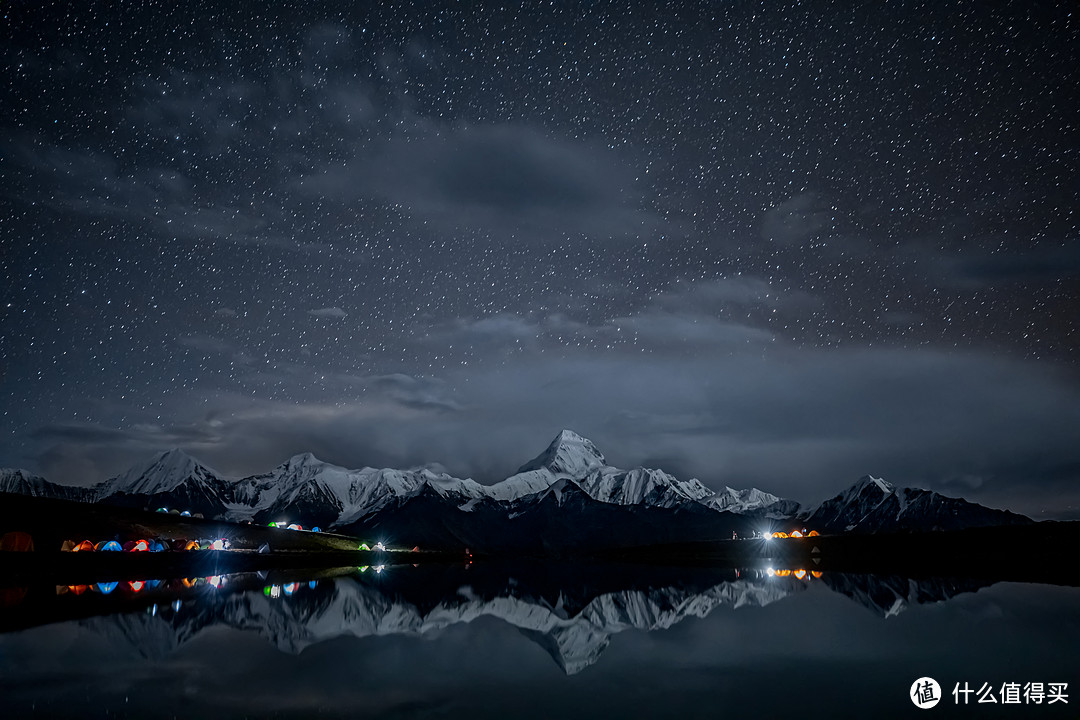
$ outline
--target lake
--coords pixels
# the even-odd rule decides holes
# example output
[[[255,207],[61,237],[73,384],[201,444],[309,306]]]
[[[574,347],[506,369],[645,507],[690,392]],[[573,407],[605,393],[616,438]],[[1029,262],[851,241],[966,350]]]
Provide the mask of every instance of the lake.
[[[514,718],[634,717],[771,718],[898,716],[1051,718],[1080,717],[1080,588],[1064,585],[815,572],[771,567],[713,568],[545,563],[535,562],[345,568],[71,586],[41,585],[0,590],[0,692],[7,717],[428,717]],[[921,711],[909,698],[914,681],[924,676],[939,682],[937,707]]]

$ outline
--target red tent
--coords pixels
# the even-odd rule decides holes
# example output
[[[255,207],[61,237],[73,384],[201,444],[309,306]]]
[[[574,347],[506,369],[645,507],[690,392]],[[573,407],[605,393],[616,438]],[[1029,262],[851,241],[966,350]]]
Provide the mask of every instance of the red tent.
[[[32,537],[28,533],[20,531],[11,531],[0,537],[0,551],[14,551],[25,552],[34,550],[34,545]]]

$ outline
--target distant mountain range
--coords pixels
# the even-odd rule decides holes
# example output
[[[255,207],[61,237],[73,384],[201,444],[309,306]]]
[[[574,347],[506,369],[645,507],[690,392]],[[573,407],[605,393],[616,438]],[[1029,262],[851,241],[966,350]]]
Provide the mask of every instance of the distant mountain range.
[[[511,476],[490,486],[426,468],[351,470],[323,462],[309,453],[297,455],[267,473],[241,478],[225,477],[179,449],[170,450],[90,489],[59,485],[22,470],[0,470],[0,492],[145,508],[175,508],[236,521],[293,522],[425,546],[542,553],[584,547],[596,549],[724,539],[768,528],[786,529],[805,526],[823,532],[884,532],[941,529],[1031,522],[1028,518],[924,490],[901,488],[868,476],[841,494],[809,509],[758,489],[713,491],[696,479],[683,481],[659,469],[612,467],[591,441],[564,429],[543,452]]]

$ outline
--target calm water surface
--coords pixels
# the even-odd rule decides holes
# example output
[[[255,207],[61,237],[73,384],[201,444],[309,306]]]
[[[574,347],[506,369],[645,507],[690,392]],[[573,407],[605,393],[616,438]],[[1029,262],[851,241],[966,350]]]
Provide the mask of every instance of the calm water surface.
[[[0,689],[5,717],[704,717],[709,718],[896,717],[1080,717],[1080,588],[1064,586],[887,576],[774,572],[771,568],[711,569],[524,564],[512,566],[347,568],[323,574],[255,574],[94,587],[54,586],[5,590],[0,641]],[[1068,703],[1002,705],[1003,683],[1067,683]],[[911,683],[925,675],[938,680],[944,696],[935,708],[920,711],[908,698]],[[959,683],[973,689],[967,707],[957,705],[951,691]],[[976,702],[985,683],[999,703]]]

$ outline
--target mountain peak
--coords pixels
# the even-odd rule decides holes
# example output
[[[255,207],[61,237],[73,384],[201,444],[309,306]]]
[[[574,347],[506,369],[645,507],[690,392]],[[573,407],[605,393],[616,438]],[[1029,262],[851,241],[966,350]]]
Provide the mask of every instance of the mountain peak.
[[[519,469],[518,474],[541,469],[547,469],[554,473],[567,475],[577,478],[582,478],[594,469],[606,466],[606,461],[603,455],[591,441],[568,429],[563,429],[544,452]]]
[[[287,469],[292,468],[298,468],[310,466],[316,466],[326,464],[310,452],[305,452],[294,455],[284,462],[281,466]]]
[[[852,488],[853,494],[859,494],[868,488],[875,488],[885,495],[891,494],[896,489],[893,485],[880,478],[876,478],[869,474],[860,478],[856,484]]]

